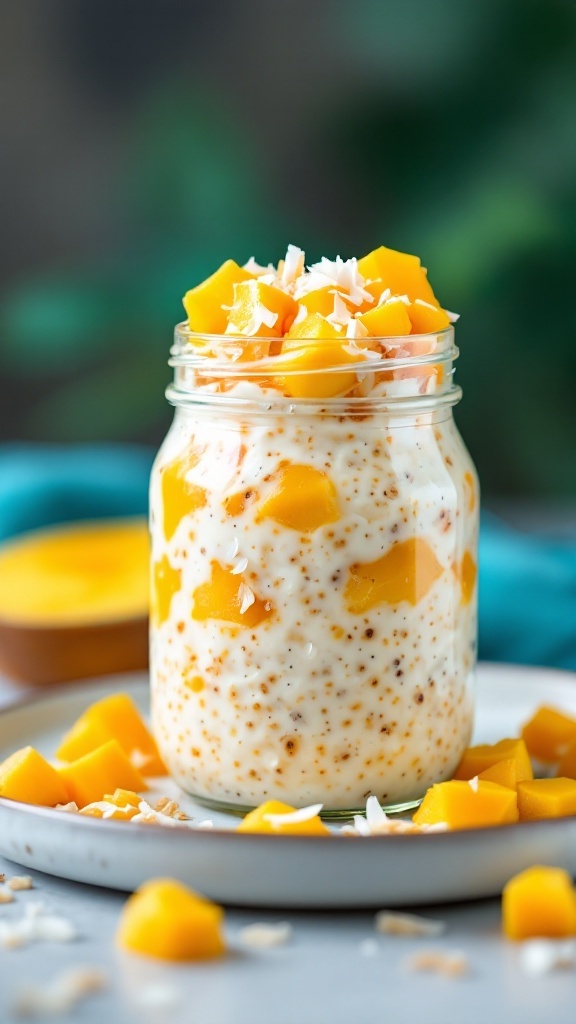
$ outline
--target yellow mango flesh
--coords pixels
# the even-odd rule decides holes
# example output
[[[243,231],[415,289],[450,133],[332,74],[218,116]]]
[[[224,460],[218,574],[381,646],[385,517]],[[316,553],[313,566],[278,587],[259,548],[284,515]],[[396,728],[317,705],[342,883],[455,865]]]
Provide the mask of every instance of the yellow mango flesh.
[[[510,758],[498,762],[478,775],[478,778],[482,781],[489,781],[508,788],[516,790],[518,782],[518,765],[516,760]]]
[[[117,788],[124,788],[140,792],[147,788],[143,778],[133,766],[117,740],[111,740],[59,770],[60,775],[70,795],[69,799],[75,801],[79,808],[103,799],[104,794]]]
[[[227,260],[214,274],[186,293],[183,302],[187,314],[190,330],[196,333],[219,334],[225,331],[227,324],[228,311],[222,307],[232,305],[235,284],[253,279],[253,275],[245,270],[232,260]]]
[[[173,595],[179,591],[181,583],[181,571],[172,567],[165,553],[160,560],[153,564],[152,571],[151,600],[151,613],[154,623],[158,626],[165,622],[169,616]]]
[[[381,281],[383,290],[389,288],[393,295],[402,295],[406,294],[411,302],[421,299],[435,306],[439,304],[428,281],[426,273],[418,257],[382,246],[358,261],[358,269],[361,275],[370,281]]]
[[[305,533],[310,533],[327,524],[336,521],[341,517],[336,489],[330,477],[325,473],[307,465],[288,464],[280,469],[276,477],[276,485],[272,493],[263,503],[258,511],[257,521],[267,518],[272,519],[284,526]]]
[[[410,321],[413,334],[425,334],[442,330],[450,325],[450,319],[444,310],[438,307],[417,300],[408,307],[407,312]]]
[[[462,598],[462,603],[465,605],[469,604],[474,594],[477,576],[477,566],[475,561],[470,552],[466,551],[462,559],[459,572]]]
[[[428,790],[421,805],[414,815],[412,820],[419,825],[430,825],[444,823],[451,829],[463,829],[479,827],[487,827],[517,822],[519,818],[515,791],[491,782],[475,780],[474,788],[469,782],[459,781],[444,782],[433,786]]]
[[[230,517],[235,518],[243,513],[247,507],[255,501],[258,496],[256,491],[249,489],[250,490],[235,493],[224,499],[223,504],[226,512]]]
[[[357,376],[355,372],[333,372],[333,368],[364,361],[362,354],[345,351],[349,343],[343,330],[339,331],[320,314],[312,314],[300,323],[292,327],[283,341],[278,371],[287,373],[278,378],[286,395],[298,398],[327,398],[345,394],[357,385]]]
[[[328,286],[327,287],[318,289],[311,291],[304,295],[299,299],[299,303],[306,307],[308,315],[317,314],[326,317],[332,314],[334,310],[335,300],[335,286]]]
[[[364,325],[371,335],[379,337],[390,337],[405,336],[410,334],[412,326],[406,306],[401,300],[396,301],[389,301],[383,305],[370,310],[357,318]]]
[[[393,545],[386,554],[376,561],[368,563],[356,563],[351,566],[344,594],[345,601],[349,611],[354,614],[361,614],[383,603],[397,605],[404,601],[416,606],[429,591],[433,585],[442,575],[443,569],[429,544],[422,538],[413,538],[406,541]]]
[[[167,542],[173,537],[180,522],[185,515],[190,515],[196,510],[205,506],[207,501],[205,489],[200,486],[187,480],[186,475],[195,464],[199,461],[200,455],[197,451],[191,450],[184,456],[176,459],[162,468],[161,475],[161,484],[164,534]]]
[[[534,866],[513,877],[504,888],[502,904],[503,928],[506,937],[515,941],[522,941],[534,938],[561,939],[576,935],[576,900],[570,876],[563,869],[546,866]]]
[[[119,520],[85,524],[69,524],[35,532],[8,542],[0,550],[0,618],[25,624],[54,625],[96,623],[147,615],[149,599],[149,538],[146,520]]]
[[[53,806],[67,803],[70,799],[68,787],[58,772],[30,745],[15,752],[0,765],[0,797],[43,806]]]
[[[558,776],[571,779],[576,779],[576,744],[568,749],[567,753],[562,757],[559,763],[557,773]]]
[[[156,743],[133,700],[127,694],[118,693],[109,696],[91,705],[80,717],[63,739],[56,753],[57,758],[64,762],[75,761],[111,740],[116,740],[128,757],[134,760],[140,773],[147,776],[166,775],[166,769],[160,757]],[[115,789],[123,785],[118,782],[111,788]]]
[[[280,801],[269,800],[253,810],[242,821],[238,827],[237,832],[248,833],[306,835],[330,835],[329,831],[317,814],[306,821],[281,824],[272,823],[267,819],[267,815],[278,815],[294,813],[295,808]]]
[[[197,587],[193,593],[193,605],[192,618],[198,621],[216,619],[236,624],[245,628],[254,628],[274,613],[269,601],[262,600],[255,595],[251,584],[246,582],[242,574],[233,575],[230,567],[224,567],[216,561],[211,561],[211,579]],[[242,612],[241,610],[247,587],[254,595],[255,601]]]
[[[576,814],[576,781],[566,778],[552,778],[522,781],[518,783],[518,804],[521,821],[563,817]]]
[[[116,934],[116,943],[122,950],[170,961],[191,961],[219,957],[226,951],[222,932],[223,910],[177,881],[169,879],[155,879],[146,883],[129,898],[122,911]]]
[[[455,780],[470,780],[501,761],[511,759],[516,760],[517,781],[533,779],[533,773],[529,755],[523,740],[519,739],[504,739],[495,744],[484,744],[469,748],[465,752],[461,761],[454,775]]]
[[[522,730],[522,736],[531,755],[543,762],[555,762],[561,759],[576,742],[576,719],[566,715],[549,706],[541,706]]]
[[[248,337],[281,337],[290,326],[298,311],[298,304],[292,297],[275,287],[254,280],[239,284],[234,287],[234,300],[232,308],[229,312],[226,334],[244,334]],[[272,326],[260,323],[259,310],[261,306],[270,312],[276,314],[276,320]],[[254,351],[251,358],[258,358],[266,354],[266,351]]]

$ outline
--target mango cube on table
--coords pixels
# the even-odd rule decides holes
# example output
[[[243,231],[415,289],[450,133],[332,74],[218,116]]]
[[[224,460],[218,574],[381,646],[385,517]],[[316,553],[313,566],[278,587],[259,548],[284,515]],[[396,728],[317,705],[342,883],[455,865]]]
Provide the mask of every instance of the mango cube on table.
[[[561,939],[576,935],[576,897],[570,877],[564,870],[554,867],[534,866],[517,875],[508,882],[503,891],[502,911],[504,933],[510,939],[519,941],[535,938]]]
[[[117,945],[124,950],[165,960],[184,961],[213,958],[223,954],[225,946],[221,931],[223,910],[173,879],[154,879],[145,883],[129,898],[122,911],[116,935]]]

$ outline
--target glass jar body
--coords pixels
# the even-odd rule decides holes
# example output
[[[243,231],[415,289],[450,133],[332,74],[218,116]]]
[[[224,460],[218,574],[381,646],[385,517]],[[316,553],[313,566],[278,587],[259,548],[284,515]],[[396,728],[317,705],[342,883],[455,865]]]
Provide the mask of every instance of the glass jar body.
[[[473,466],[447,407],[419,415],[307,413],[290,407],[255,411],[224,410],[215,403],[181,406],[155,462],[151,485],[152,577],[151,662],[153,724],[164,760],[181,788],[212,804],[245,809],[272,797],[296,806],[319,802],[336,814],[360,808],[372,793],[388,808],[419,800],[428,786],[451,776],[469,740],[473,718],[472,683],[476,652],[476,558],[478,526],[478,484]]]

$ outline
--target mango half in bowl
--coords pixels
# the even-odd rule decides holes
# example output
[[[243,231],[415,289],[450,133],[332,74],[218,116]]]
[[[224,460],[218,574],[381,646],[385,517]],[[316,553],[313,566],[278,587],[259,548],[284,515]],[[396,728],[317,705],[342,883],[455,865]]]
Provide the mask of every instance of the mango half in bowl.
[[[112,673],[145,669],[148,664],[149,542],[146,519],[140,518],[71,523],[25,534],[0,545],[0,672],[14,679],[33,684],[47,684]]]

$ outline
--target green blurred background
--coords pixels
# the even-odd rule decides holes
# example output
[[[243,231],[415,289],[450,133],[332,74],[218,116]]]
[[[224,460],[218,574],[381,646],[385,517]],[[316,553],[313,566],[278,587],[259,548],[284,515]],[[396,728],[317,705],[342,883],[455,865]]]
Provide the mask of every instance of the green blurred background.
[[[2,177],[0,193],[0,437],[4,440],[129,440],[159,444],[171,416],[163,397],[172,324],[182,317],[181,294],[228,257],[276,261],[291,241],[306,248],[308,257],[360,255],[381,243],[420,253],[442,303],[463,315],[456,331],[462,354],[457,373],[466,395],[457,415],[489,499],[576,499],[574,386],[576,365],[576,6],[573,0],[206,0],[0,0]]]

